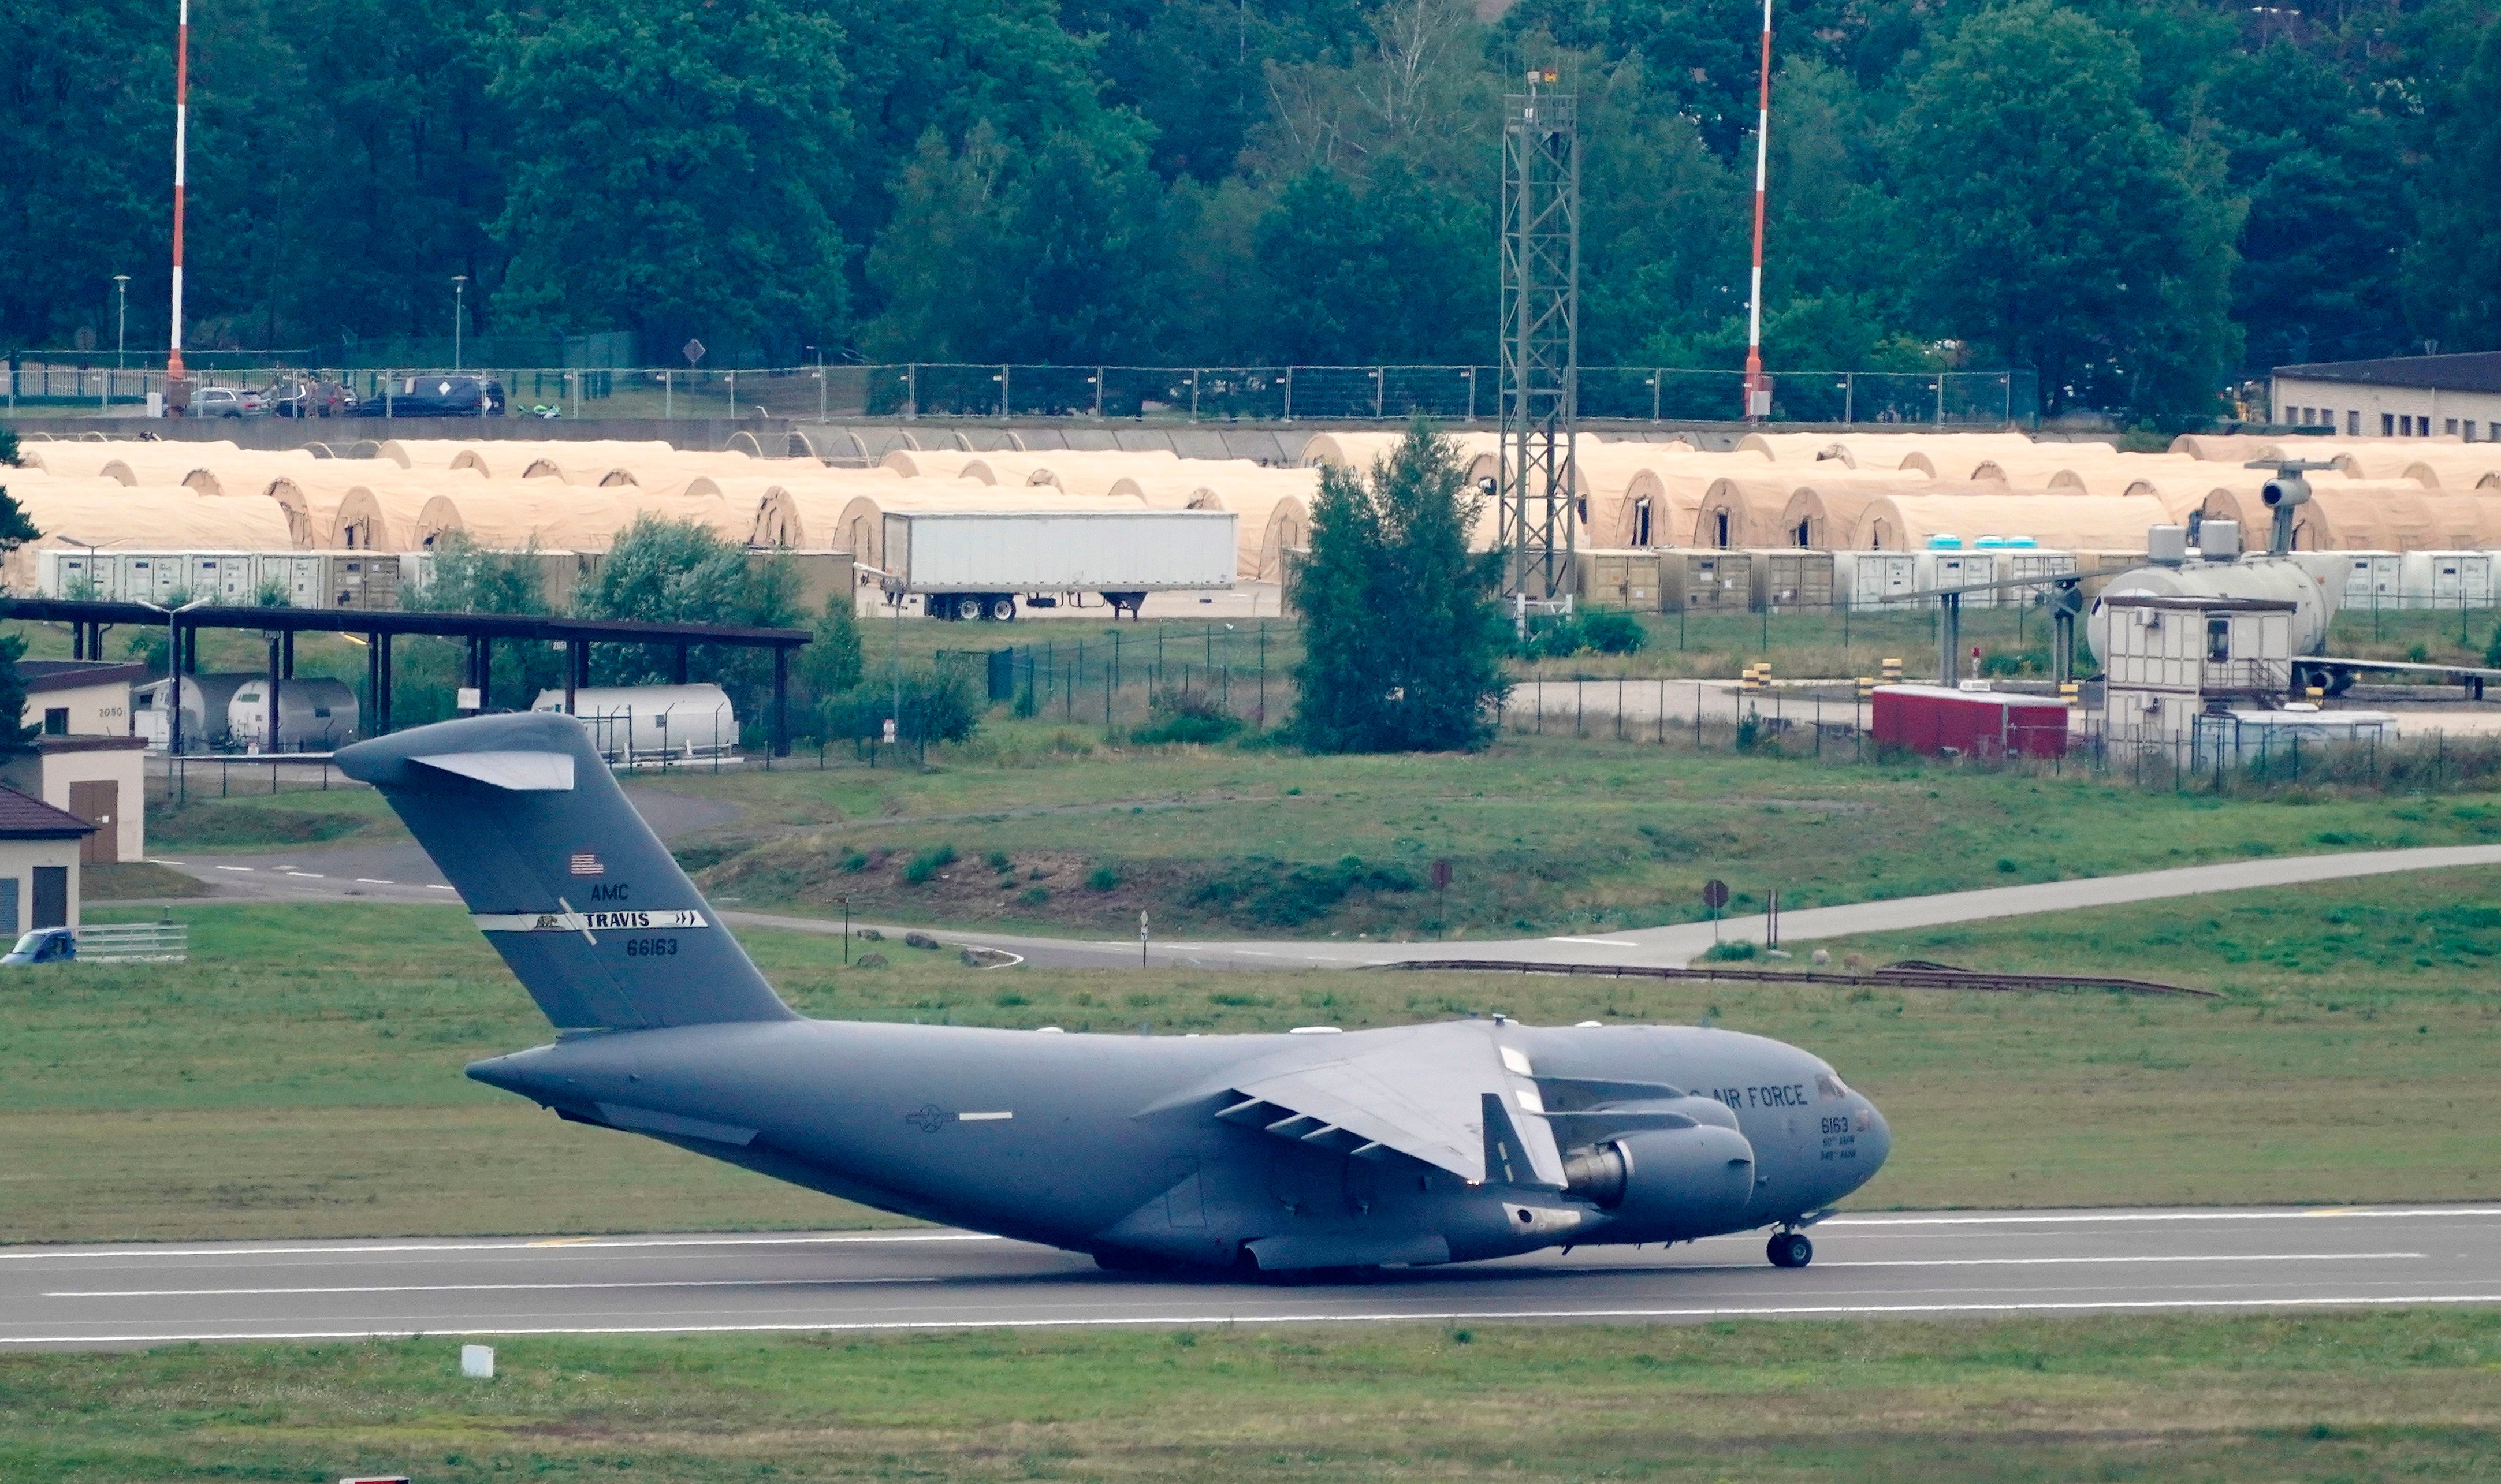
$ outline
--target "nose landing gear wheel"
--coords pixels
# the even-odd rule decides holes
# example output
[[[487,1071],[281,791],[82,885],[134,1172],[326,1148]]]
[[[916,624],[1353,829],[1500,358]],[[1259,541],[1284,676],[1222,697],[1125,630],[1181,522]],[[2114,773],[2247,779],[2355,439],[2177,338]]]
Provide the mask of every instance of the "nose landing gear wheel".
[[[1773,1267],[1784,1269],[1804,1269],[1812,1261],[1813,1247],[1809,1238],[1802,1233],[1775,1233],[1768,1241],[1767,1255]]]

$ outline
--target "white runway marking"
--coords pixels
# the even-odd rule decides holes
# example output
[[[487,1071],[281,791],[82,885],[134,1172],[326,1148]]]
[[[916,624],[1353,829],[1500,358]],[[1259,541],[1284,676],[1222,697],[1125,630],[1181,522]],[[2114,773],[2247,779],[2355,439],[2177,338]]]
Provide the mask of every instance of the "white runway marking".
[[[378,878],[354,878],[358,884],[397,884],[392,880]]]
[[[2458,1207],[2415,1209],[2324,1207],[2313,1209],[2279,1211],[2142,1212],[2110,1214],[2013,1214],[2001,1216],[1859,1216],[1832,1217],[1817,1225],[1833,1227],[2138,1223],[2143,1222],[2318,1219],[2323,1217],[2363,1219],[2411,1218],[2452,1216],[2501,1217],[2501,1207]]]
[[[251,873],[255,868],[228,866],[219,866],[215,869],[223,872]]]
[[[1008,1238],[976,1233],[904,1231],[888,1234],[693,1237],[659,1238],[611,1237],[537,1238],[516,1240],[317,1246],[172,1248],[154,1246],[69,1251],[0,1251],[0,1261],[60,1259],[153,1258],[171,1256],[244,1258],[303,1255],[345,1257],[406,1252],[476,1252],[564,1248],[572,1250],[607,1251],[626,1248],[859,1244],[909,1242],[1004,1241]]]
[[[307,873],[294,871],[287,871],[286,874],[293,878],[324,879],[325,877],[319,874]]]
[[[2426,1258],[2427,1254],[2417,1252],[2387,1252],[2380,1253],[2331,1253],[2310,1254],[2093,1256],[2071,1257],[1982,1259],[1891,1260],[1829,1262],[1817,1266],[1830,1269],[1938,1268],[2147,1264],[2370,1261]]]
[[[1570,937],[1553,937],[1545,940],[1555,942],[1611,946],[1639,947],[1645,945],[1635,940]]]
[[[2087,1301],[1665,1308],[1407,1311],[1375,1313],[1188,1314],[1127,1317],[881,1321],[712,1325],[447,1328],[172,1334],[86,1335],[0,1337],[0,1344],[129,1344],[202,1341],[357,1339],[454,1335],[507,1336],[905,1332],[950,1330],[1314,1324],[1448,1323],[1461,1321],[1685,1320],[1981,1313],[2067,1312],[2484,1304],[2501,1303],[2501,1294],[2364,1296],[2226,1300]]]
[[[777,1279],[655,1280],[568,1283],[515,1283],[146,1290],[65,1291],[46,1293],[41,1297],[58,1299],[175,1298],[243,1296],[294,1296],[410,1293],[522,1292],[630,1289],[812,1287],[939,1283],[947,1280],[932,1276]]]

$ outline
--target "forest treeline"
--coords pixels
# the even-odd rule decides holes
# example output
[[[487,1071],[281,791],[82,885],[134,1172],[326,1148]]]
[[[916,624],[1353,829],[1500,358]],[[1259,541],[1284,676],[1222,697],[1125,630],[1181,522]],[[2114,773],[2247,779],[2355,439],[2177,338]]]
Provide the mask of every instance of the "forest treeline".
[[[1730,367],[1742,359],[1758,8],[1750,0],[1523,0],[1488,23],[1464,0],[213,0],[194,9],[188,293],[194,345],[321,346],[450,333],[453,274],[468,276],[466,334],[636,333],[647,360],[700,336],[717,365],[827,358],[1172,364],[1484,363],[1494,358],[1500,99],[1529,65],[1556,67],[1584,100],[1584,363]],[[2195,413],[2235,375],[2285,361],[2501,346],[2501,23],[2484,0],[2253,8],[2242,0],[1783,0],[1779,12],[1765,339],[1774,368],[2037,367],[2049,404]],[[131,274],[130,344],[163,345],[174,7],[159,0],[64,0],[0,12],[7,159],[0,198],[0,344],[114,344],[112,275]]]

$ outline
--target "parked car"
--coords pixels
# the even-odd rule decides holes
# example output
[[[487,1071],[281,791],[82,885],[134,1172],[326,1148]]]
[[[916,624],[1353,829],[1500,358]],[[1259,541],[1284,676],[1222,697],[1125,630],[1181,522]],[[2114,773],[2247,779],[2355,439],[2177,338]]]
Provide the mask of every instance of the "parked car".
[[[246,388],[205,387],[194,390],[191,395],[189,414],[195,417],[226,417],[235,418],[264,415],[269,408],[262,392]]]
[[[364,399],[359,411],[362,416],[384,415],[392,417],[477,417],[505,415],[506,392],[498,379],[476,375],[437,374],[400,379],[386,385],[384,391]]]
[[[340,383],[317,378],[311,378],[284,382],[273,387],[269,400],[272,415],[295,418],[356,415],[358,400],[353,392]]]
[[[0,965],[15,966],[75,961],[76,955],[76,931],[64,926],[26,932],[17,942],[14,948],[0,960]]]

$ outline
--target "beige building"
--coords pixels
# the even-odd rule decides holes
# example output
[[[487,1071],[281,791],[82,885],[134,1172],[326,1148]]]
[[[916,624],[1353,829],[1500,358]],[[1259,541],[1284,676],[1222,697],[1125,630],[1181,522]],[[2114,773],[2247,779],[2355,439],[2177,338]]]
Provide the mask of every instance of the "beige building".
[[[93,825],[15,789],[0,786],[0,933],[12,943],[20,933],[41,928],[80,925],[80,866],[84,841],[97,831]]]
[[[18,668],[27,697],[21,724],[41,729],[30,749],[0,762],[0,782],[96,827],[80,847],[84,863],[103,864],[143,859],[145,851],[145,739],[132,735],[131,686],[146,675],[145,666],[76,661],[20,661]]]
[[[2465,442],[2501,442],[2501,350],[2276,367],[2272,379],[2273,419],[2279,425],[2322,428],[2346,437],[2442,438]]]

